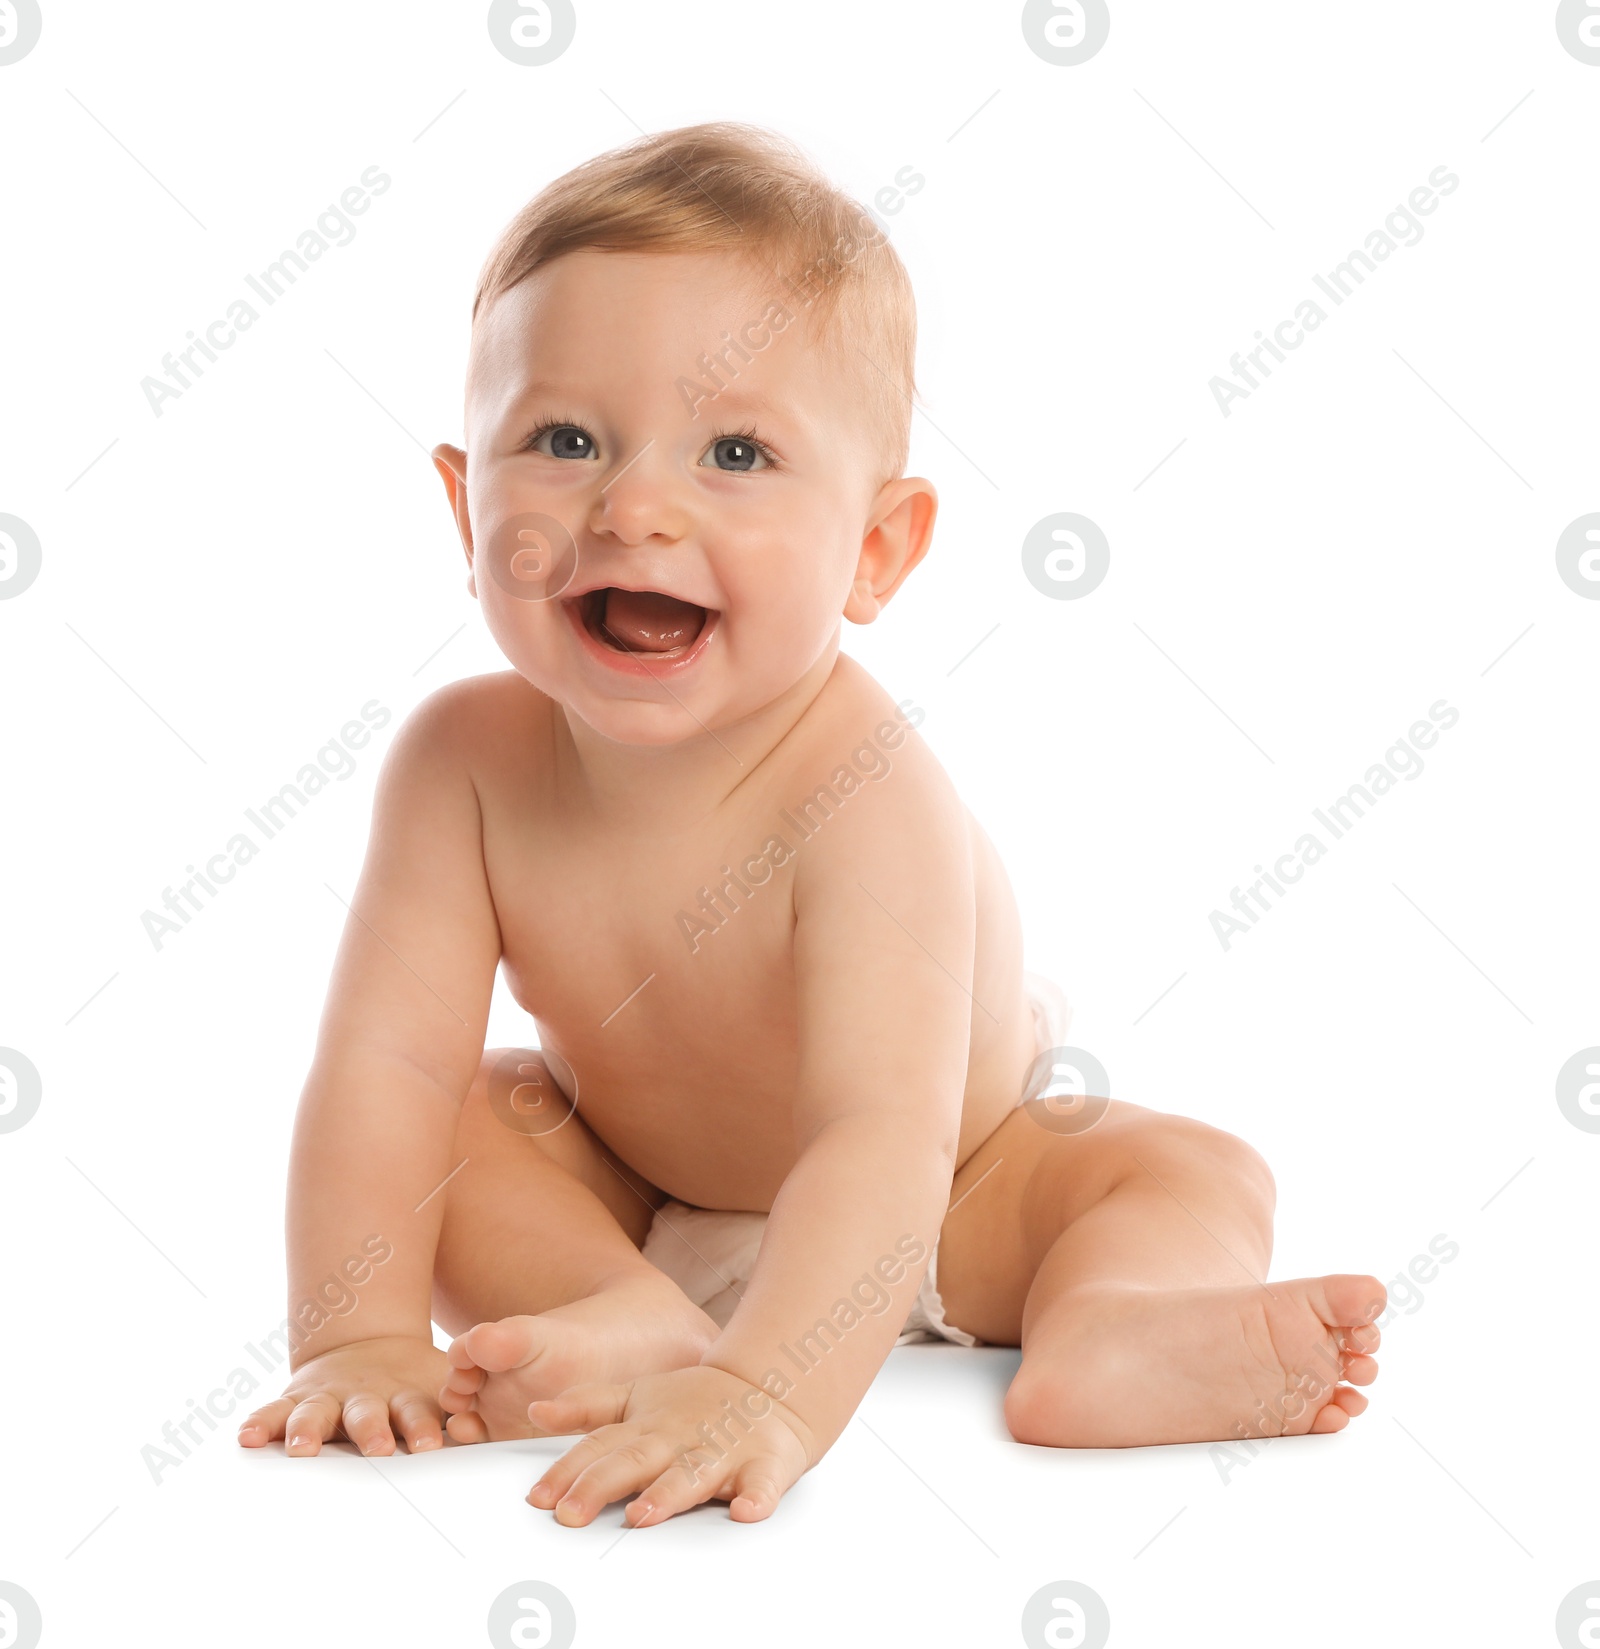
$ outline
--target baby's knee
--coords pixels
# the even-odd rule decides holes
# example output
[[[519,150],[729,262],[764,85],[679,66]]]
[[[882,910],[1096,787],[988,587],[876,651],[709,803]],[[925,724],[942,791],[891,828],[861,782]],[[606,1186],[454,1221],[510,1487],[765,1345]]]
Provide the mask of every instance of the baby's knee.
[[[1237,1180],[1241,1187],[1257,1194],[1269,1209],[1275,1204],[1275,1182],[1267,1162],[1254,1147],[1238,1136],[1210,1124],[1187,1117],[1149,1112],[1138,1125],[1141,1138],[1133,1150],[1148,1163],[1157,1158],[1188,1169],[1201,1168],[1208,1172]]]
[[[1276,1183],[1270,1167],[1259,1151],[1248,1142],[1236,1135],[1220,1129],[1208,1128],[1207,1132],[1211,1137],[1208,1147],[1227,1170],[1252,1189],[1269,1212],[1276,1206]]]
[[[1272,1172],[1260,1151],[1239,1136],[1190,1116],[1168,1116],[1157,1114],[1150,1117],[1150,1129],[1167,1149],[1191,1158],[1203,1159],[1232,1171],[1259,1177],[1270,1183]]]

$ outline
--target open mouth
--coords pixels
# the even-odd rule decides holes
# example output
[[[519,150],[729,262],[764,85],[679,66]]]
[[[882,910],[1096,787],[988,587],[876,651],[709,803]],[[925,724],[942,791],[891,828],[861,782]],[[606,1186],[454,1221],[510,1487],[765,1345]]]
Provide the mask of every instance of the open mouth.
[[[643,661],[669,663],[687,656],[703,636],[714,613],[709,609],[661,592],[605,587],[587,592],[567,604],[595,645],[615,653],[636,657]]]

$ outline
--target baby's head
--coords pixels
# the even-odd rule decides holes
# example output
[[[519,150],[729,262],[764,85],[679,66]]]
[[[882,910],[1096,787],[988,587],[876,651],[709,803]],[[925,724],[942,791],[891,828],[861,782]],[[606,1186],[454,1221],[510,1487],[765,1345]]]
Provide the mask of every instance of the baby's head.
[[[524,677],[607,737],[634,744],[670,744],[755,713],[833,662],[842,617],[869,623],[927,550],[937,503],[930,482],[904,477],[914,385],[915,307],[907,273],[874,218],[824,180],[788,143],[756,128],[720,123],[665,133],[598,157],[551,183],[514,219],[484,267],[475,303],[465,410],[466,452],[444,445],[434,450],[468,554],[469,584],[502,651]]]

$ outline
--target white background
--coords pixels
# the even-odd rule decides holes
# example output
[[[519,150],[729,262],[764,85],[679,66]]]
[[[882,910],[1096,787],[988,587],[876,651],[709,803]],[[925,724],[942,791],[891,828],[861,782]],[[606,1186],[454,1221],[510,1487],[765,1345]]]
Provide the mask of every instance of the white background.
[[[520,68],[492,49],[482,6],[45,4],[40,45],[0,74],[0,501],[44,546],[38,581],[0,608],[0,1037],[43,1073],[39,1114],[0,1141],[5,1413],[0,1574],[40,1602],[47,1643],[473,1644],[504,1587],[543,1578],[574,1601],[580,1644],[1018,1643],[1024,1601],[1068,1578],[1106,1599],[1114,1644],[1546,1643],[1559,1600],[1596,1574],[1595,1241],[1600,1142],[1557,1109],[1556,1071],[1600,1038],[1595,754],[1600,611],[1556,576],[1557,535],[1599,504],[1594,187],[1600,72],[1562,49],[1551,4],[1350,7],[1113,2],[1109,44],[1081,67],[1053,67],[1027,48],[1018,5],[581,3],[575,44],[553,65]],[[646,132],[719,117],[772,125],[863,201],[908,165],[927,181],[887,222],[919,293],[921,391],[910,463],[943,497],[935,551],[881,623],[846,644],[891,691],[926,708],[924,730],[1011,867],[1033,966],[1061,981],[1118,1095],[1235,1129],[1264,1151],[1280,1184],[1278,1276],[1369,1269],[1388,1281],[1442,1233],[1460,1250],[1390,1326],[1372,1410],[1340,1438],[1281,1441],[1225,1477],[1206,1447],[1073,1455],[1012,1445],[998,1415],[1015,1352],[897,1351],[844,1439],[765,1526],[737,1527],[719,1507],[616,1543],[621,1511],[569,1532],[521,1502],[553,1444],[504,1445],[371,1463],[336,1449],[314,1464],[237,1451],[226,1427],[156,1485],[139,1454],[282,1318],[281,1203],[287,1140],[382,754],[405,712],[443,682],[503,665],[479,621],[427,446],[458,440],[471,286],[489,245],[523,201],[573,164]],[[139,919],[373,698],[395,713],[388,730],[181,933],[155,950]],[[139,384],[374,164],[393,187],[191,390],[154,417]],[[1268,915],[1224,952],[1207,919],[1443,698],[1460,722]],[[1442,164],[1461,185],[1272,377],[1224,419],[1208,387]],[[1082,600],[1047,600],[1021,573],[1026,530],[1059,510],[1091,516],[1111,543],[1109,576]],[[527,1037],[514,1006],[497,1002],[492,1040]]]

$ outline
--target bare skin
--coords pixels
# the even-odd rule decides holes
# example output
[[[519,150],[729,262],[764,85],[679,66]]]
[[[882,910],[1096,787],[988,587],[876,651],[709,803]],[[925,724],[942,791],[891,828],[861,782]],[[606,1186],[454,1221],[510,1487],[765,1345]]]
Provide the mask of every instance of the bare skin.
[[[528,1496],[575,1525],[622,1497],[642,1524],[716,1497],[741,1521],[763,1518],[841,1432],[896,1337],[936,1236],[947,1319],[985,1340],[1024,1348],[1005,1418],[1020,1442],[1101,1447],[1339,1429],[1364,1408],[1384,1290],[1367,1275],[1268,1283],[1273,1182],[1249,1146],[1202,1124],[1117,1103],[1086,1133],[1055,1132],[1016,1102],[1034,1051],[1016,904],[997,856],[902,709],[839,649],[840,618],[871,623],[928,551],[937,501],[927,480],[881,477],[842,370],[795,325],[750,360],[732,387],[690,419],[676,384],[706,344],[759,313],[760,270],[724,257],[577,252],[534,273],[479,316],[468,388],[467,448],[435,451],[479,600],[511,671],[453,684],[418,707],[391,748],[297,1126],[290,1196],[291,1311],[370,1232],[393,1247],[348,1311],[303,1314],[291,1386],[241,1427],[241,1443],[309,1455],[340,1434],[371,1454],[439,1446],[441,1414],[456,1441],[587,1430]],[[769,1215],[760,1260],[732,1320],[721,1330],[639,1253],[655,1208],[666,1199]],[[773,1387],[774,1348],[802,1334],[874,1260],[912,1239],[924,1255],[892,1289],[895,1309],[863,1322],[797,1390]],[[542,1054],[482,1050],[495,967],[538,1026]],[[569,577],[549,539],[515,537],[533,518],[561,522],[577,554]],[[745,1418],[711,1459],[703,1435],[737,1404]],[[430,1317],[457,1336],[447,1355],[431,1346]]]

